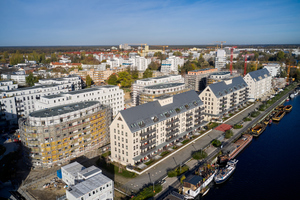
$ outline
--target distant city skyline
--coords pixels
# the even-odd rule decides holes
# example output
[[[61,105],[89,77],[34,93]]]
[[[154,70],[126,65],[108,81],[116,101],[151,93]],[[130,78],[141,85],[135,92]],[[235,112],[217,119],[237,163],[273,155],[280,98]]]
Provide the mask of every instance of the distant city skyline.
[[[4,1],[0,2],[0,16],[2,20],[0,31],[0,46],[50,46],[103,45],[134,44],[145,43],[149,44],[182,45],[211,45],[218,41],[224,41],[228,44],[300,44],[300,14],[298,10],[300,6],[300,0],[288,0],[284,1],[278,0],[254,0],[250,2],[233,0],[223,1],[217,0],[213,1],[179,0],[158,1],[116,0],[109,1],[95,0],[86,1],[68,0],[60,1],[16,0]]]

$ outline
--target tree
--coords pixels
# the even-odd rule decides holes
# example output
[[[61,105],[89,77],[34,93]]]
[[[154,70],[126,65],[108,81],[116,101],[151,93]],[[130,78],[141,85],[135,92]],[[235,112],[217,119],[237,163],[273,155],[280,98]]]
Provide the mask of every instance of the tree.
[[[283,60],[285,55],[283,51],[279,51],[276,56],[276,60],[278,61],[282,61]]]
[[[30,72],[29,76],[26,77],[26,82],[28,86],[33,86],[35,82],[36,84],[38,82],[38,78],[33,76],[32,72],[31,74]]]
[[[133,79],[138,79],[138,75],[139,73],[136,67],[132,70],[131,71],[131,75]]]
[[[90,87],[93,83],[93,82],[92,78],[88,75],[86,77],[86,83],[87,87]]]
[[[177,56],[182,56],[182,53],[178,51],[176,51],[172,53],[174,54],[172,55]]]
[[[119,72],[118,75],[119,76],[118,81],[121,85],[123,87],[127,87],[125,88],[131,87],[132,79],[130,74],[126,71],[121,71],[123,72]]]
[[[148,78],[152,77],[152,73],[153,74],[151,70],[148,68],[147,68],[143,74],[143,78]]]
[[[15,54],[12,54],[11,58],[10,59],[10,65],[15,65],[19,63],[23,62],[23,55],[17,50]]]
[[[180,179],[181,184],[183,184],[183,182],[186,178],[184,174]]]
[[[50,61],[53,62],[57,62],[58,60],[55,53],[53,53],[52,52]]]
[[[161,60],[165,60],[167,56],[166,55],[161,53],[162,52],[156,52],[155,51],[154,56],[157,57]]]
[[[107,82],[108,82],[109,85],[117,85],[117,81],[118,79],[116,75],[115,74],[111,74],[113,75],[109,75],[111,76],[109,77]]]
[[[158,70],[160,66],[161,65],[157,62],[153,62],[153,60],[148,66],[149,69],[152,70]]]

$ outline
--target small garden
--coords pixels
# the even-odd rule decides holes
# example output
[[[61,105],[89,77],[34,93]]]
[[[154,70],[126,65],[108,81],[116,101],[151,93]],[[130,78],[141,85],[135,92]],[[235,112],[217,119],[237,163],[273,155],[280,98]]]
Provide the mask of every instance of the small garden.
[[[152,185],[145,188],[134,197],[131,199],[136,200],[141,200],[148,199],[155,196],[157,193],[161,192],[162,188],[162,185],[158,184],[156,185],[154,185],[154,190],[153,192],[153,187]]]
[[[236,124],[232,127],[235,129],[240,129],[244,126],[240,124]]]
[[[168,171],[168,177],[175,177],[180,175],[189,170],[189,167],[186,165],[182,165],[184,166],[179,167],[181,166],[174,168],[176,169]]]
[[[215,147],[220,147],[222,143],[220,143],[222,142],[216,139],[215,138],[212,142],[212,145]]]
[[[219,124],[215,122],[211,122],[207,125],[208,129],[212,129],[218,126]]]
[[[244,122],[251,121],[252,121],[252,119],[247,117],[243,119]]]
[[[181,142],[183,145],[184,145],[190,141],[191,140],[187,139]]]
[[[205,151],[201,150],[200,151],[194,152],[192,155],[193,159],[198,160],[203,159],[207,157],[207,153]]]
[[[233,135],[233,131],[229,130],[228,129],[225,133],[225,138],[228,139],[232,137]]]
[[[255,111],[251,113],[251,117],[255,118],[256,117],[260,115],[260,112],[259,111]]]
[[[165,151],[161,153],[160,156],[164,157],[165,156],[170,153],[169,151]]]

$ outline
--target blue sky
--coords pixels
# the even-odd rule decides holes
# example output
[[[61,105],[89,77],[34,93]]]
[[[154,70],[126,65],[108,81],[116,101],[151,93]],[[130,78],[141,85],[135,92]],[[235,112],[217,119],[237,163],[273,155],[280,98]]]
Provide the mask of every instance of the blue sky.
[[[62,45],[115,45],[125,43],[142,43],[162,45],[184,44],[214,44],[214,41],[225,41],[230,44],[300,44],[300,0],[254,0],[250,1],[236,0],[204,0],[200,1],[192,0],[147,0],[90,0],[86,1],[80,0],[0,0],[0,17],[1,21],[0,36],[0,46],[29,46]]]

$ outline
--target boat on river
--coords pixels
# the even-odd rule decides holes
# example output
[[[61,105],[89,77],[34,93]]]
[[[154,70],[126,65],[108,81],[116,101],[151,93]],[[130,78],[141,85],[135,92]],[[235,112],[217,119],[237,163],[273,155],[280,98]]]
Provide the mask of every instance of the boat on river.
[[[190,176],[186,179],[183,182],[183,193],[185,196],[194,198],[199,194],[202,192],[204,193],[206,191],[207,187],[213,180],[217,171],[214,167],[208,166],[207,166],[199,169],[199,175],[194,175]]]
[[[251,130],[254,137],[258,137],[266,128],[266,125],[261,124],[257,124],[259,125],[254,126]]]
[[[278,112],[274,115],[272,119],[274,120],[272,121],[280,121],[283,117],[285,115],[285,111],[280,111]]]
[[[280,105],[276,107],[275,110],[281,111],[285,109],[283,108],[286,106],[282,105]]]
[[[287,105],[284,107],[284,111],[289,112],[292,110],[292,105]]]
[[[228,161],[228,162],[225,168],[223,168],[219,169],[218,173],[215,175],[214,180],[216,184],[221,184],[225,182],[227,180],[228,180],[235,170],[236,169],[236,165],[238,161],[238,160],[235,159],[233,160]]]
[[[218,157],[218,164],[221,166],[225,166],[229,160],[234,159],[248,144],[252,141],[253,137],[252,135],[248,134],[244,134],[235,142],[229,145],[229,147],[225,148],[223,151],[224,153]]]

